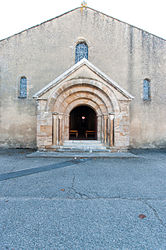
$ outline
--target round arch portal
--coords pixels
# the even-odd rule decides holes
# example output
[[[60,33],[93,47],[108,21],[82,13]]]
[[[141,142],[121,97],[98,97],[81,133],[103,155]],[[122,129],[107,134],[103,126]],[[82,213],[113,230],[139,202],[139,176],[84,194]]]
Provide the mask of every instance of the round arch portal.
[[[87,105],[79,105],[71,110],[69,118],[69,139],[72,140],[97,140],[97,117],[96,113],[92,108]]]
[[[131,100],[130,96],[128,97],[124,91],[106,81],[101,81],[89,78],[72,78],[72,79],[61,81],[54,85],[52,89],[48,89],[48,93],[43,92],[43,98],[38,98],[38,107],[37,105],[38,113],[37,119],[38,124],[37,129],[37,144],[38,148],[49,148],[49,147],[57,149],[62,146],[63,147],[68,140],[95,140],[99,141],[107,147],[119,149],[120,148],[126,148],[129,144],[129,103]]]

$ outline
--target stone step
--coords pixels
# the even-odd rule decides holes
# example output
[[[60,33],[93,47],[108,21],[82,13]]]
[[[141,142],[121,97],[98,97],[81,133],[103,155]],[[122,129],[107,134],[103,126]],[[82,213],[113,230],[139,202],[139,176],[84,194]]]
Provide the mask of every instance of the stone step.
[[[69,148],[73,148],[71,147],[76,148],[107,148],[105,146],[101,144],[102,145],[94,145],[96,144],[88,145],[82,144],[76,145],[66,144],[62,146],[60,146],[60,148],[62,147],[65,148],[63,147]]]
[[[77,143],[84,142],[85,143],[89,143],[93,142],[97,143],[101,143],[101,141],[97,140],[66,140],[63,142]]]
[[[56,149],[56,151],[61,152],[110,152],[110,150],[105,147],[100,141],[94,140],[67,140],[69,141],[65,141],[63,145]]]
[[[94,148],[60,148],[55,151],[60,152],[110,152],[110,150],[105,148],[104,149],[98,148],[100,149]]]
[[[101,158],[99,159],[108,158],[137,158],[140,156],[127,152],[113,152],[115,153],[107,152],[70,152],[54,152],[52,149],[51,152],[47,151],[46,152],[40,151],[33,152],[32,154],[29,154],[25,157],[32,158],[67,158],[76,159],[93,158]]]
[[[87,149],[91,148],[95,148],[100,149],[100,148],[105,149],[106,147],[101,144],[102,145],[85,145],[81,144],[79,145],[65,145],[58,147],[61,148],[87,148]]]
[[[67,140],[69,141],[64,141],[63,145],[65,146],[66,145],[101,145],[99,146],[103,145],[100,141],[92,140]]]

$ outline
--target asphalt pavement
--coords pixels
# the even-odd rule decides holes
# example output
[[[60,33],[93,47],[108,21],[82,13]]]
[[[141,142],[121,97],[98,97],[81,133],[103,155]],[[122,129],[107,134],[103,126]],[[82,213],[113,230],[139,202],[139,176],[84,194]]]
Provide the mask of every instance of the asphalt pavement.
[[[90,158],[86,159],[50,158],[26,158],[27,154],[31,154],[31,150],[14,150],[0,149],[0,249],[46,249],[85,250],[94,249],[98,250],[121,249],[166,249],[166,150],[134,150],[130,153],[134,154],[138,157],[124,158]]]

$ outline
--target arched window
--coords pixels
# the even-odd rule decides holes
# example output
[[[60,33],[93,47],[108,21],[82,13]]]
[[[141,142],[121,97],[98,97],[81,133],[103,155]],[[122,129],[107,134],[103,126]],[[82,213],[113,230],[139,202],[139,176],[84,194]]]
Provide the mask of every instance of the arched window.
[[[144,79],[143,86],[143,99],[144,101],[148,101],[151,100],[150,87],[150,80],[148,79]]]
[[[27,98],[27,79],[24,75],[22,78],[21,76],[20,83],[20,90],[19,97],[22,98]]]
[[[88,47],[86,43],[84,42],[80,42],[82,43],[78,43],[76,46],[75,55],[75,63],[79,62],[80,60],[84,58],[88,59]]]

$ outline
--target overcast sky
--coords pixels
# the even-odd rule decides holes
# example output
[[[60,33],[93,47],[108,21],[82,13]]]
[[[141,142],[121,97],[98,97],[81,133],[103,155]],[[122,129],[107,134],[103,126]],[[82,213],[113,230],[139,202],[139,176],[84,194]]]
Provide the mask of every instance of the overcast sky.
[[[0,0],[0,39],[2,39],[12,35],[30,27],[57,16],[77,7],[81,6],[82,0]],[[163,38],[166,39],[166,0],[88,0],[87,2],[89,7],[99,10],[113,17],[121,20],[138,27]]]

